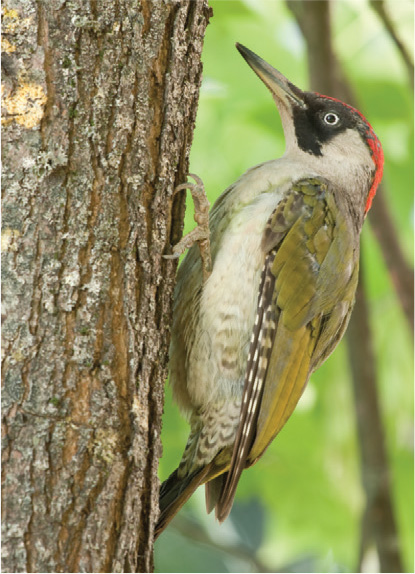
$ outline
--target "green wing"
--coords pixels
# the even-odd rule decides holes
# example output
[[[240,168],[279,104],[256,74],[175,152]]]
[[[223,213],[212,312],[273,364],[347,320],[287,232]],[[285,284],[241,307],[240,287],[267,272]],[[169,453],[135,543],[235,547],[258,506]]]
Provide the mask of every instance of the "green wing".
[[[344,209],[342,202],[322,179],[308,179],[297,182],[272,214],[264,231],[262,246],[266,254],[258,299],[257,316],[252,336],[244,387],[241,416],[230,465],[216,508],[218,520],[224,520],[230,511],[239,478],[243,469],[256,461],[281,429],[293,411],[311,374],[332,352],[344,333],[353,304],[358,272],[358,243],[356,233]]]

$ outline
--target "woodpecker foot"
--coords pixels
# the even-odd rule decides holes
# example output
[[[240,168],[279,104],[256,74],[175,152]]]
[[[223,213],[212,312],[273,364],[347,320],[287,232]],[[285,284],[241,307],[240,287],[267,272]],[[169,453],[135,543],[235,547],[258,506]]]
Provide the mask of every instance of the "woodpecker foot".
[[[189,189],[193,199],[195,212],[194,218],[198,226],[182,238],[172,249],[173,253],[170,255],[163,255],[167,259],[176,259],[195,243],[198,242],[202,263],[203,278],[205,282],[210,275],[212,269],[212,265],[210,249],[209,212],[210,205],[204,187],[202,180],[197,176],[193,174],[189,174],[195,181],[196,183],[187,182],[179,185],[175,188],[174,193],[182,190]]]

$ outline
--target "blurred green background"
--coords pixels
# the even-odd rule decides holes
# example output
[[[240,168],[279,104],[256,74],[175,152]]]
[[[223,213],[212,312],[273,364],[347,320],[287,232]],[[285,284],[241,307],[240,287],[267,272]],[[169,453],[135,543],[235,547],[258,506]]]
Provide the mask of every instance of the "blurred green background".
[[[248,572],[252,571],[353,572],[358,560],[362,514],[365,502],[360,473],[360,457],[346,344],[342,342],[336,351],[312,378],[293,416],[259,462],[241,476],[231,517],[220,527],[204,508],[204,488],[199,489],[159,539],[155,547],[155,567],[157,572]],[[202,178],[212,205],[223,190],[253,165],[283,155],[284,143],[279,116],[270,94],[240,56],[234,46],[237,41],[247,46],[277,68],[303,90],[308,88],[306,46],[293,17],[283,1],[274,0],[210,1],[214,15],[208,26],[203,53],[204,72],[189,170]],[[402,247],[410,263],[413,255],[413,95],[401,57],[377,15],[366,1],[332,1],[334,48],[358,97],[360,110],[367,116],[383,144],[385,155],[385,192]],[[413,349],[411,335],[370,225],[367,221],[361,239],[378,372],[378,389],[386,435],[395,510],[405,570],[413,572]],[[188,426],[173,403],[167,386],[162,438],[163,450],[159,474],[162,481],[177,467],[187,440]],[[408,0],[390,0],[386,4],[400,36],[411,53],[413,49],[413,2]],[[192,203],[188,200],[185,233],[194,227]],[[366,564],[367,571],[377,571],[376,558]]]

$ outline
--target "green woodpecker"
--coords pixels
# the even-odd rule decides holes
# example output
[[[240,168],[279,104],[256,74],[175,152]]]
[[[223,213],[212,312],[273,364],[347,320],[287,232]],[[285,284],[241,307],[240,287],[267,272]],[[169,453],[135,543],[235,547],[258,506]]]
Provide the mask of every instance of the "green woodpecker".
[[[242,470],[254,464],[261,456],[291,415],[311,374],[326,360],[343,336],[353,307],[359,267],[359,237],[364,220],[382,176],[383,156],[381,145],[370,125],[359,111],[333,98],[300,90],[278,71],[245,47],[237,44],[239,52],[271,92],[280,113],[287,148],[281,158],[258,165],[249,170],[220,196],[210,212],[210,230],[212,273],[204,282],[198,246],[191,247],[179,269],[175,293],[170,362],[170,381],[175,399],[190,421],[191,431],[180,465],[162,485],[160,492],[160,518],[156,530],[158,535],[199,485],[205,484],[207,511],[215,508],[217,520],[222,521],[229,515]]]

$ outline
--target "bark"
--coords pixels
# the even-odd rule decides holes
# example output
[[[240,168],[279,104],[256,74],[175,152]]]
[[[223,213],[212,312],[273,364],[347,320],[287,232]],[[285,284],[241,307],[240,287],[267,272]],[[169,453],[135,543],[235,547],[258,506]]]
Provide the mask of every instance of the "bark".
[[[3,572],[149,572],[152,567],[152,536],[158,512],[158,465],[163,389],[165,382],[172,292],[177,264],[162,257],[181,236],[184,194],[173,199],[174,186],[185,180],[201,76],[200,54],[209,13],[206,1],[82,0],[10,0],[3,4],[3,207],[3,381]]]
[[[362,522],[362,532],[358,571],[362,566],[366,552],[374,544],[376,548],[382,572],[402,572],[399,538],[394,514],[389,467],[380,407],[376,385],[376,362],[374,357],[368,307],[363,281],[362,264],[356,296],[356,302],[346,336],[351,368],[361,459],[362,482],[366,497],[366,506]],[[287,0],[287,4],[294,14],[309,47],[308,54],[311,86],[313,90],[333,96],[357,107],[352,90],[343,73],[332,46],[330,19],[330,3],[325,0],[307,1]],[[384,223],[377,227],[377,234],[390,272],[405,312],[410,306],[411,281],[407,279],[407,266],[401,253],[395,230],[385,207],[382,195],[381,208],[375,209],[380,197],[374,199],[372,210],[376,210],[375,221]]]

